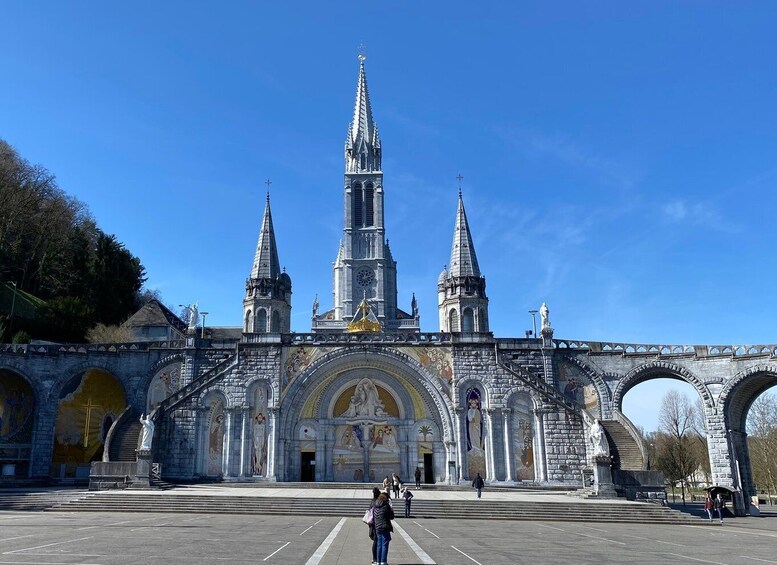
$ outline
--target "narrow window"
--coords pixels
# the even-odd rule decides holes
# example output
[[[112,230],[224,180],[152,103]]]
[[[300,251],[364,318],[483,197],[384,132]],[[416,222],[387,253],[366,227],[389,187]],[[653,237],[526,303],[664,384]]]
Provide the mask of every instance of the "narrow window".
[[[474,332],[474,314],[472,308],[467,308],[463,311],[462,320],[462,331],[468,333]]]
[[[255,326],[254,333],[267,333],[267,317],[266,310],[260,309],[256,315]]]
[[[455,309],[450,311],[449,318],[449,332],[459,332],[459,320],[457,311]]]
[[[363,216],[362,212],[363,200],[363,192],[360,184],[354,186],[352,206],[353,210],[353,217],[354,227],[362,227],[363,223]]]
[[[365,215],[366,217],[365,226],[374,226],[374,191],[372,185],[367,185],[365,192]]]
[[[280,316],[278,311],[273,311],[272,317],[271,330],[274,333],[280,333]]]
[[[252,332],[251,323],[251,310],[246,311],[245,319],[245,323],[244,330],[247,334]]]

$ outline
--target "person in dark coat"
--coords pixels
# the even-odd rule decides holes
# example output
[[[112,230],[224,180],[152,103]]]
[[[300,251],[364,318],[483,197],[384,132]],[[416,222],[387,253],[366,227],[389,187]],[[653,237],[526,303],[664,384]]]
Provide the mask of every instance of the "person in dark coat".
[[[722,511],[725,506],[725,504],[720,494],[718,494],[714,502],[715,506],[715,510],[721,523],[723,523]]]
[[[393,529],[391,522],[394,518],[394,512],[389,502],[389,498],[385,493],[381,493],[376,502],[374,508],[374,521],[377,544],[377,559],[378,565],[387,565],[387,557]]]
[[[368,535],[372,541],[372,565],[376,565],[378,563],[377,556],[377,538],[375,530],[375,523],[373,519],[373,523],[367,525],[369,529]],[[373,508],[373,516],[374,514],[374,508],[379,496],[380,496],[381,492],[376,486],[372,489],[373,499],[371,502],[370,508]]]
[[[479,472],[477,475],[475,479],[473,480],[472,485],[477,491],[477,499],[481,498],[481,493],[484,486],[484,481]]]
[[[402,496],[405,501],[405,518],[411,518],[410,514],[411,500],[413,496],[412,492],[410,492],[410,487],[406,486],[403,490],[404,491]]]
[[[420,482],[421,480],[421,471],[419,467],[417,466],[415,470],[415,476],[416,488],[420,488],[421,484]]]

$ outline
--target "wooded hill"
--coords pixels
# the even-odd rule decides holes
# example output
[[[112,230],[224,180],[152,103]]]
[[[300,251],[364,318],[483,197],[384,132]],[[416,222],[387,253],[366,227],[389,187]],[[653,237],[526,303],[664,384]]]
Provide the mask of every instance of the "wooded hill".
[[[6,142],[0,139],[0,342],[23,341],[28,338],[62,342],[83,342],[88,329],[98,324],[115,325],[122,323],[144,303],[143,283],[146,279],[144,266],[115,236],[104,233],[97,225],[85,204],[67,194],[57,185],[55,176],[42,166],[31,164]]]

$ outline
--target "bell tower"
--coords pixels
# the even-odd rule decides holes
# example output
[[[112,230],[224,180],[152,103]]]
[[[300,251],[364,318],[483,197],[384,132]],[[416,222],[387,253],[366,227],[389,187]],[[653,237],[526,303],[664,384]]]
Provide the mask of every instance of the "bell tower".
[[[246,293],[243,303],[243,333],[290,333],[290,326],[292,285],[289,275],[280,266],[270,207],[269,178],[266,182],[268,188],[265,210],[250,276],[246,281]]]
[[[416,313],[409,314],[397,308],[396,263],[393,259],[385,232],[384,215],[384,193],[382,163],[382,146],[377,126],[373,119],[365,69],[365,54],[360,54],[355,104],[344,147],[345,169],[343,190],[344,224],[343,236],[333,268],[333,309],[319,315],[314,307],[312,326],[314,332],[347,331],[348,325],[358,313],[358,306],[365,300],[385,331],[419,332],[419,320]]]
[[[461,187],[459,186],[458,206],[449,266],[442,271],[438,279],[438,303],[440,331],[444,332],[481,333],[488,332],[488,299],[485,292],[486,282],[480,272],[463,202]],[[464,177],[458,176],[459,183]]]

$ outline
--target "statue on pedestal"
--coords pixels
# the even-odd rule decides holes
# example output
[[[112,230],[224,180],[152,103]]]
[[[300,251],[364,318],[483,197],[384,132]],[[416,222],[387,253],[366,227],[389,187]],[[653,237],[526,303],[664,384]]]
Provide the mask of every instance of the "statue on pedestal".
[[[142,427],[141,433],[140,450],[150,450],[152,444],[155,426],[152,420],[153,412],[146,417],[145,414],[141,415],[140,420]]]
[[[188,307],[190,315],[189,319],[188,330],[194,330],[197,326],[199,318],[198,305],[196,302]]]
[[[598,419],[593,421],[593,423],[589,431],[589,437],[593,447],[593,453],[594,457],[609,457],[609,448],[604,429]]]
[[[544,301],[540,307],[541,323],[541,329],[550,328],[549,315],[549,309]]]

